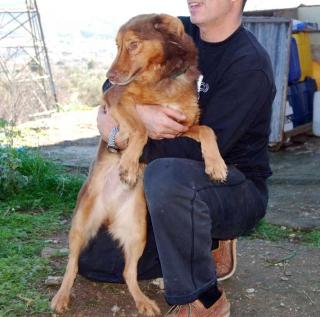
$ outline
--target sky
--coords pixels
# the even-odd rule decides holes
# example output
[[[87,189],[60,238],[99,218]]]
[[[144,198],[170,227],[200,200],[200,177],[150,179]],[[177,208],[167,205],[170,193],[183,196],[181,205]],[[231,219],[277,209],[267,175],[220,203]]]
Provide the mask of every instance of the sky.
[[[92,19],[105,17],[107,20],[112,19],[115,21],[126,21],[128,18],[141,13],[166,13],[174,15],[188,15],[187,4],[186,6],[187,0],[117,0],[113,1],[107,0],[38,0],[38,5],[46,19],[59,19],[68,17],[71,21],[79,19]],[[297,6],[302,3],[307,4],[320,4],[320,0],[248,0],[247,3],[246,9],[251,10],[256,9],[292,7]],[[18,0],[10,0],[13,1],[20,1]]]
[[[37,0],[38,5],[46,41],[50,51],[76,50],[85,55],[90,47],[92,51],[98,50],[98,45],[105,43],[105,35],[110,39],[114,37],[118,28],[131,17],[143,13],[165,13],[177,16],[180,15],[188,15],[187,0],[92,0]],[[320,4],[320,0],[247,0],[246,10],[258,10],[263,9],[295,7],[302,3],[307,4]],[[0,0],[0,8],[12,9],[16,8],[25,9],[25,0]],[[95,37],[102,39],[99,43],[94,41],[91,46],[82,41],[81,33],[84,31],[95,34]],[[70,44],[70,38],[72,38],[72,48]],[[64,45],[63,48],[57,46]]]
[[[114,24],[117,28],[131,17],[138,14],[145,13],[166,13],[174,15],[188,15],[187,4],[187,0],[113,0],[115,1],[107,0],[37,0],[44,29],[51,33],[55,30],[60,31],[78,28],[82,25],[92,23],[98,20]],[[264,9],[284,7],[292,7],[297,6],[302,3],[309,4],[320,4],[320,0],[247,0],[246,10]],[[25,0],[0,0],[0,8],[15,8],[20,7],[24,8],[25,4]]]
[[[145,13],[166,13],[174,15],[188,15],[187,4],[187,0],[116,0],[114,1],[108,0],[37,0],[43,24],[45,29],[55,29],[60,30],[72,28],[87,23],[92,23],[96,20],[106,21],[114,24],[117,28],[131,17],[138,14]],[[284,7],[292,7],[297,6],[302,3],[309,4],[320,4],[320,0],[248,0],[246,10],[254,10]],[[24,0],[10,0],[10,3],[17,2],[24,2]]]

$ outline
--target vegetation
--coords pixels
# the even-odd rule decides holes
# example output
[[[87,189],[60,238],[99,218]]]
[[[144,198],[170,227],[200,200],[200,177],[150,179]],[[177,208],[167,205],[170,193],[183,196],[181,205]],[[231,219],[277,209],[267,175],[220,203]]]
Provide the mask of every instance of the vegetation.
[[[55,273],[46,260],[41,258],[40,253],[45,244],[45,239],[54,233],[67,227],[62,220],[69,218],[78,192],[84,178],[80,176],[73,176],[66,173],[63,168],[42,158],[37,151],[17,150],[4,146],[0,151],[1,170],[0,177],[0,316],[16,316],[37,315],[41,313],[49,313],[48,297],[43,289],[44,281],[47,276]]]
[[[320,248],[320,230],[303,231],[295,230],[283,226],[279,226],[268,223],[266,220],[262,220],[256,227],[247,237],[261,239],[273,241],[288,240],[294,242],[299,242],[307,244],[311,246]]]

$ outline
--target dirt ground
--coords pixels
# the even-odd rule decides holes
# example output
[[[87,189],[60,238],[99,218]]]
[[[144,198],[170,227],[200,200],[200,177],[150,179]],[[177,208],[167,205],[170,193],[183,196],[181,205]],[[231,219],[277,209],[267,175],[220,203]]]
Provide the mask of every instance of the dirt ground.
[[[232,306],[231,317],[320,317],[320,279],[319,272],[320,254],[319,249],[310,248],[290,243],[277,243],[261,240],[250,240],[244,239],[239,241],[238,254],[238,266],[235,275],[230,279],[221,283],[227,294]],[[132,317],[139,316],[132,299],[125,285],[92,282],[78,275],[73,291],[72,303],[68,312],[59,316],[68,317],[110,317],[115,316]],[[164,316],[169,307],[164,300],[163,291],[151,281],[140,282],[143,291],[151,298],[157,301],[161,309],[161,316]],[[52,296],[57,291],[57,287],[50,287],[49,291]],[[65,264],[60,261],[59,266]],[[64,242],[59,245],[63,246]]]
[[[320,317],[320,249],[292,243],[242,239],[239,243],[238,258],[238,268],[235,275],[229,280],[221,284],[226,291],[232,306],[232,317]],[[273,168],[276,172],[270,182],[270,200],[268,221],[282,225],[298,228],[320,228],[319,191],[320,168],[319,151],[320,141],[313,139],[310,144],[277,153],[272,153],[271,158]],[[34,139],[35,146],[40,145],[43,154],[71,168],[86,171],[95,154],[98,138],[95,119],[97,108],[91,111],[80,113],[60,113],[49,119],[42,119],[30,124],[29,128],[36,129],[44,129],[47,133]],[[85,317],[138,316],[136,309],[125,285],[97,283],[78,277],[73,290],[73,298],[70,310],[62,317]],[[168,307],[164,300],[162,290],[151,282],[142,282],[142,288],[147,294],[158,302],[164,317]],[[66,247],[65,233],[61,233],[60,240],[54,247]],[[52,263],[53,266],[63,266],[67,258]],[[58,287],[51,287],[47,289],[53,296]]]

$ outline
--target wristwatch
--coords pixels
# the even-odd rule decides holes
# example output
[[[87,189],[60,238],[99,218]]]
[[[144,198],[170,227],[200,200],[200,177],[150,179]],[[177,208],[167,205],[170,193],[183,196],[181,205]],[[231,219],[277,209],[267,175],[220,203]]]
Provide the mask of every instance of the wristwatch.
[[[113,127],[115,128],[112,128],[109,134],[108,139],[107,148],[109,152],[115,153],[119,151],[119,149],[116,144],[116,136],[119,131],[119,128],[117,127]]]

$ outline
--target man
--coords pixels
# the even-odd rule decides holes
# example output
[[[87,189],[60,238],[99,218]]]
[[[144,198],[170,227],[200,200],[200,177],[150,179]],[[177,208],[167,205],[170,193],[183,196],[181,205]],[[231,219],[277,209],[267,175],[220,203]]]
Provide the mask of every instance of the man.
[[[218,138],[219,147],[223,157],[228,165],[228,180],[221,185],[210,181],[205,173],[201,155],[200,145],[192,139],[177,136],[187,129],[178,122],[183,119],[183,114],[162,106],[152,105],[137,105],[137,110],[149,133],[150,140],[145,148],[142,159],[147,163],[144,180],[146,198],[151,221],[149,225],[148,243],[139,267],[140,277],[154,277],[161,274],[164,278],[165,296],[168,303],[174,305],[167,316],[176,317],[194,316],[199,317],[226,317],[230,315],[230,305],[224,292],[218,288],[216,271],[213,263],[211,251],[214,240],[228,240],[233,239],[251,229],[265,214],[268,197],[266,178],[271,175],[267,151],[272,102],[275,95],[275,89],[271,66],[267,53],[259,44],[252,34],[241,26],[241,16],[246,0],[188,0],[190,18],[181,18],[187,32],[192,36],[199,50],[199,67],[203,77],[199,91],[199,102],[201,109],[200,123],[212,127]],[[119,281],[123,263],[121,253],[106,233],[100,232],[98,236],[80,258],[80,273],[88,277],[110,281]],[[109,115],[100,111],[98,118],[98,127],[103,137],[107,140],[114,136],[116,124]],[[106,261],[100,260],[104,251],[108,256]],[[120,148],[124,146],[118,140],[117,144]],[[113,266],[109,270],[105,265]]]

